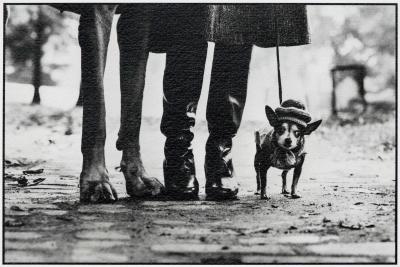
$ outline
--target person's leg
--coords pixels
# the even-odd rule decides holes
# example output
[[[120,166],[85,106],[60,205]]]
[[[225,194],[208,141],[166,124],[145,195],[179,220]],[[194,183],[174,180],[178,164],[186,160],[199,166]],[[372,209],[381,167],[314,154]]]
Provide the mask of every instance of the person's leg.
[[[164,76],[164,93],[163,106],[164,110],[161,125],[161,131],[166,137],[164,152],[165,153],[164,170],[165,185],[168,193],[171,197],[192,199],[197,198],[198,190],[198,183],[195,176],[195,169],[193,153],[191,147],[191,142],[194,136],[192,130],[195,124],[195,117],[197,106],[201,91],[206,57],[207,53],[207,42],[205,42],[188,45],[173,46],[167,50],[166,66]]]
[[[111,201],[117,198],[116,192],[109,181],[108,173],[106,168],[104,154],[104,149],[106,134],[104,93],[103,80],[106,61],[107,51],[113,16],[117,5],[88,5],[83,9],[80,17],[79,32],[79,42],[81,49],[81,78],[83,94],[83,111],[82,138],[81,149],[83,157],[83,165],[80,177],[80,199],[84,202],[88,201],[95,202]]]
[[[252,46],[239,46],[216,44],[215,46],[210,87],[207,106],[207,119],[209,132],[209,136],[206,146],[205,171],[206,177],[206,192],[208,199],[217,198],[226,199],[235,197],[238,191],[238,187],[234,177],[234,171],[231,157],[232,139],[235,136],[240,125],[247,94],[247,85]]]
[[[121,97],[121,123],[116,146],[118,150],[122,150],[121,169],[125,177],[127,193],[131,196],[157,195],[162,191],[163,187],[161,183],[155,178],[149,177],[146,173],[141,159],[139,139],[142,114],[142,110],[143,92],[145,84],[145,76],[150,44],[151,11],[149,5],[136,4],[124,8],[118,22],[117,29],[119,49],[120,51],[120,75]]]

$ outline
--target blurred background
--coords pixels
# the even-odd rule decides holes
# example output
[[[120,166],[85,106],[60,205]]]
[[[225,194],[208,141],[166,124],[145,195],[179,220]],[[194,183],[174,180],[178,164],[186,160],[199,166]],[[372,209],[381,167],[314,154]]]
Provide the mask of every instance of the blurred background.
[[[332,82],[331,69],[339,65],[355,65],[365,67],[364,87],[366,92],[365,99],[368,103],[395,100],[395,26],[395,5],[308,5],[308,12],[312,44],[298,47],[281,48],[282,74],[284,93],[284,98],[296,98],[305,102],[311,111],[326,119],[332,112]],[[78,103],[80,77],[80,50],[77,40],[78,16],[68,12],[60,13],[49,6],[31,5],[9,5],[11,12],[6,31],[6,102],[34,103],[69,110]],[[264,104],[278,105],[278,95],[275,50],[255,47],[253,51],[248,88],[248,103],[245,109],[244,120],[264,120]],[[143,110],[144,117],[162,117],[162,82],[165,63],[165,54],[151,54],[147,69],[146,85]],[[116,16],[110,43],[105,80],[107,111],[110,116],[119,114],[119,53],[116,38],[115,25],[119,17]],[[357,84],[357,70],[337,71],[336,80],[336,108],[348,109],[359,97],[359,84]],[[198,119],[204,120],[206,103],[213,51],[213,43],[209,43],[208,55],[202,96],[199,106]]]

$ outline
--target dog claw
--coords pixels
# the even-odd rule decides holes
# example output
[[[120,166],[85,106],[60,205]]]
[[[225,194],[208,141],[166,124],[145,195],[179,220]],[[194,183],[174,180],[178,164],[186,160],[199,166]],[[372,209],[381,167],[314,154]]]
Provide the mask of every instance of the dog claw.
[[[126,184],[126,190],[129,196],[136,198],[140,198],[153,197],[161,195],[164,193],[164,187],[162,183],[156,178],[147,176],[147,175],[139,154],[138,155],[138,151],[124,150],[123,155],[120,166],[125,178]]]
[[[86,182],[81,182],[80,189],[80,201],[86,203],[110,203],[115,201],[118,199],[116,190],[114,188],[108,181],[90,181]]]
[[[258,195],[262,194],[261,193],[260,190],[258,190],[253,194]]]
[[[142,180],[148,191],[151,196],[156,196],[162,194],[164,191],[164,187],[162,183],[156,178],[152,177],[142,177]]]
[[[286,190],[282,190],[281,194],[285,194],[286,195],[290,193]]]

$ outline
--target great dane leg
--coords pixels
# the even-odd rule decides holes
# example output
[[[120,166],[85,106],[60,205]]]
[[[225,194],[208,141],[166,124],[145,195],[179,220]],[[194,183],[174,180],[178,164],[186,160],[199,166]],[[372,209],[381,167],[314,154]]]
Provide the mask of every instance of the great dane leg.
[[[109,181],[108,173],[106,168],[104,154],[104,147],[106,135],[105,110],[103,80],[109,39],[113,16],[117,5],[87,5],[82,11],[80,19],[79,32],[79,42],[81,49],[81,65],[82,67],[81,76],[83,95],[83,124],[81,149],[83,156],[83,165],[80,177],[80,200],[84,202],[107,202],[117,200],[117,193]]]
[[[126,189],[128,194],[133,197],[140,197],[148,195],[159,195],[163,190],[163,185],[155,178],[148,176],[146,172],[141,159],[139,139],[142,113],[143,92],[145,84],[145,75],[148,56],[149,52],[150,18],[150,14],[149,5],[144,5],[136,4],[128,7],[125,7],[118,22],[117,29],[120,52],[120,74],[121,96],[121,124],[118,136],[117,145],[117,149],[123,151],[121,163],[121,169],[124,174],[126,182]]]

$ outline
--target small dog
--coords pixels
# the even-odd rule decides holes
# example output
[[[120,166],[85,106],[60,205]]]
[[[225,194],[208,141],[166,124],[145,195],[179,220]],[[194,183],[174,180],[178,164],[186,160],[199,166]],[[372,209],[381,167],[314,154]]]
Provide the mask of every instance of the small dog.
[[[297,184],[302,171],[302,167],[306,153],[304,149],[305,140],[304,136],[309,135],[318,128],[322,121],[322,119],[309,124],[311,117],[301,102],[291,99],[285,101],[274,111],[271,107],[267,106],[265,108],[266,115],[270,124],[274,128],[270,131],[266,128],[260,131],[255,131],[256,152],[254,162],[257,180],[257,194],[261,194],[261,199],[269,199],[266,193],[267,177],[267,172],[270,167],[274,167],[283,170],[282,175],[282,194],[289,194],[286,185],[286,177],[289,170],[294,168],[293,179],[291,189],[291,193],[292,198],[298,198],[302,197],[296,191]]]

